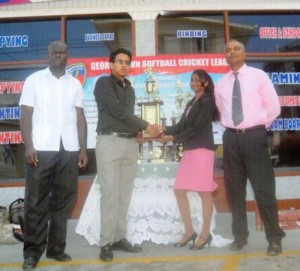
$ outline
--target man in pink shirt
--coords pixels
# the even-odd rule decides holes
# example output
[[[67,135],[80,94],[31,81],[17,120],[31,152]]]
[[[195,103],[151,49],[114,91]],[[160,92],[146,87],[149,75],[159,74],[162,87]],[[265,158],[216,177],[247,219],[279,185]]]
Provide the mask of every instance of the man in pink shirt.
[[[225,57],[231,69],[224,77],[217,82],[215,92],[217,105],[221,115],[221,122],[227,128],[223,134],[224,160],[224,176],[228,200],[231,207],[233,221],[232,222],[232,232],[235,239],[229,248],[234,251],[239,251],[246,245],[249,233],[248,230],[246,210],[246,185],[248,177],[252,186],[261,216],[264,222],[266,238],[269,243],[267,254],[271,256],[279,255],[282,251],[281,241],[285,234],[279,226],[277,205],[275,193],[275,178],[268,150],[268,144],[266,132],[266,128],[280,113],[280,106],[277,94],[270,80],[264,71],[245,65],[246,52],[243,44],[235,40],[231,40],[226,44]]]

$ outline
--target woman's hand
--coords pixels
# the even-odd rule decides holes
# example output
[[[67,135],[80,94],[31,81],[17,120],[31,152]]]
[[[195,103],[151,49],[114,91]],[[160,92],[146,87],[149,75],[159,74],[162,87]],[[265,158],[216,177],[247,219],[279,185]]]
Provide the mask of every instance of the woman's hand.
[[[175,138],[171,135],[166,135],[162,134],[162,135],[156,138],[153,139],[158,142],[163,143],[170,141],[173,141],[174,139]]]

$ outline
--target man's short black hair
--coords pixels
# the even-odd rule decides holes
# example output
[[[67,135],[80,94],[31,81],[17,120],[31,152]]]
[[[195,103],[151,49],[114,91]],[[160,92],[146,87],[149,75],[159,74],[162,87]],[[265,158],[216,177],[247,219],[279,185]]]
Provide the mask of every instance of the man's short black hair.
[[[130,51],[124,48],[119,48],[111,52],[109,59],[110,64],[111,63],[115,62],[115,59],[117,55],[121,53],[124,54],[128,55],[129,59],[130,57],[130,62],[132,58],[132,55]]]

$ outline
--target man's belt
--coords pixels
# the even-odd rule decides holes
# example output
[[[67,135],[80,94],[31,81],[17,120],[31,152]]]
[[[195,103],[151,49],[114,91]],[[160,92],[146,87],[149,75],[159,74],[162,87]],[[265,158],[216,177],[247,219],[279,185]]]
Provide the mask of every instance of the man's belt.
[[[101,131],[103,132],[99,132],[98,135],[110,135],[118,137],[127,138],[131,138],[136,137],[136,134],[132,133],[118,132],[113,132]]]
[[[227,128],[225,129],[231,132],[233,132],[237,134],[244,134],[251,131],[265,129],[265,126],[263,125],[259,125],[255,126],[247,128],[241,129]]]

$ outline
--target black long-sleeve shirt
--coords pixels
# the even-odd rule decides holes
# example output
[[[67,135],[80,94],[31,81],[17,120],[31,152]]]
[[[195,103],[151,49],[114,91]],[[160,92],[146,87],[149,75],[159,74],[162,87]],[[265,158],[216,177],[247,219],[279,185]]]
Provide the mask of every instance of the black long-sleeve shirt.
[[[97,133],[102,132],[118,132],[133,133],[135,134],[140,131],[146,129],[148,123],[142,119],[134,115],[135,97],[134,90],[129,80],[125,79],[124,83],[118,78],[112,74],[111,75],[99,78],[96,83],[94,90],[94,95],[97,103],[98,109],[98,116]]]

